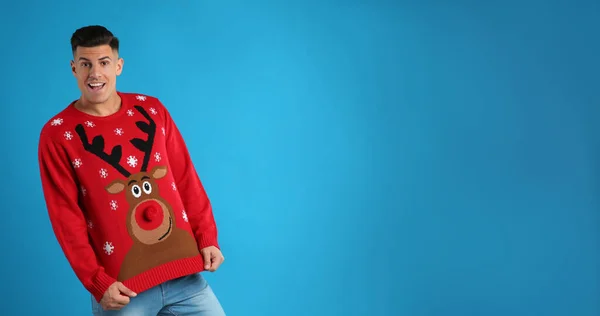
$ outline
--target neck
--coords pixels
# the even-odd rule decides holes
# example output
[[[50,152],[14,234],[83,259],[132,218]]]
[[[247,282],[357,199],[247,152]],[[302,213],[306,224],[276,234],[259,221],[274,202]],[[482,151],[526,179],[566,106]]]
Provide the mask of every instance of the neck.
[[[121,105],[121,99],[119,95],[115,93],[105,102],[101,103],[91,103],[82,97],[75,103],[75,107],[81,111],[88,114],[102,117],[111,115],[115,113],[120,109]]]

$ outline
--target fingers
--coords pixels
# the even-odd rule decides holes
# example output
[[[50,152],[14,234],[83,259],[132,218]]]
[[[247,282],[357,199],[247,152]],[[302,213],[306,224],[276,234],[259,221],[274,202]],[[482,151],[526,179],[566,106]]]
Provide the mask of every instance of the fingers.
[[[117,306],[120,305],[124,305],[122,306],[129,304],[130,300],[131,299],[127,296],[125,296],[123,295],[119,294],[114,297],[113,298],[112,303],[116,304]]]
[[[215,272],[219,267],[222,263],[223,261],[222,257],[219,257],[214,259],[211,266],[209,270],[211,272]]]
[[[202,251],[202,254],[204,262],[204,268],[205,270],[209,270],[211,266],[211,252],[209,251]]]
[[[119,282],[117,284],[117,289],[123,294],[130,297],[134,297],[138,295],[137,294],[125,286],[123,283]]]
[[[224,261],[224,256],[217,252],[215,252],[212,257],[211,264],[211,266],[207,269],[211,272],[215,272]]]
[[[106,310],[119,310],[126,306],[126,305],[130,303],[130,297],[134,297],[138,295],[120,282],[115,282],[108,290],[103,299],[101,303],[102,307]]]
[[[219,266],[223,263],[224,257],[219,249],[213,246],[209,246],[200,250],[203,257],[204,263],[204,269],[208,271],[213,272],[217,270]]]
[[[107,303],[104,307],[105,310],[119,310],[126,306],[128,304],[116,303],[118,302]]]
[[[130,303],[130,298],[117,292],[118,293],[112,293],[102,306],[107,310],[117,310],[121,309]]]

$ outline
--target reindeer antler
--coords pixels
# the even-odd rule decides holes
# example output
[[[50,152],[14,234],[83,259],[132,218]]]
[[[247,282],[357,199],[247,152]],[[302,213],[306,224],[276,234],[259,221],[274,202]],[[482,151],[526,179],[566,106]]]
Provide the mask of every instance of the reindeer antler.
[[[84,148],[89,152],[95,155],[112,166],[127,178],[132,174],[119,164],[122,156],[122,148],[120,144],[113,147],[110,154],[108,154],[103,150],[105,145],[103,136],[99,135],[94,138],[90,144],[84,128],[82,124],[78,124],[75,129],[81,140]],[[138,128],[145,133],[148,134],[148,138],[145,140],[138,138],[131,139],[130,141],[136,148],[144,153],[143,164],[142,162],[141,171],[143,172],[147,171],[147,167],[150,159],[156,131],[156,124],[142,106],[136,105],[134,106],[149,122],[138,121],[135,123]]]
[[[150,115],[146,112],[144,108],[138,105],[133,106],[147,119],[149,123],[141,121],[136,121],[136,126],[142,131],[148,135],[148,137],[145,141],[139,138],[135,138],[130,140],[130,141],[136,148],[144,153],[143,163],[142,164],[141,171],[144,172],[146,171],[151,155],[152,148],[154,141],[156,130],[156,125]]]
[[[78,124],[75,128],[75,130],[78,134],[83,144],[83,147],[89,152],[97,156],[108,163],[116,169],[122,174],[126,177],[129,177],[131,174],[124,168],[119,164],[122,154],[122,149],[120,145],[115,146],[111,151],[110,155],[103,151],[105,146],[104,139],[101,135],[96,136],[90,144],[84,128],[82,124]]]

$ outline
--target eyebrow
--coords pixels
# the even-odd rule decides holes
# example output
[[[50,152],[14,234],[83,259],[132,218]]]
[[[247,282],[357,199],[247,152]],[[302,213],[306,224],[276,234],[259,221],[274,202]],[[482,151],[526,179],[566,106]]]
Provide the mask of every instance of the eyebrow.
[[[128,187],[129,186],[133,183],[137,183],[137,182],[134,178],[132,181],[131,179],[128,183]],[[148,176],[144,176],[140,179],[143,180],[150,179],[150,177]]]
[[[99,58],[99,60],[106,60],[106,59],[110,60],[112,59],[108,56],[104,56],[104,57]],[[79,60],[90,61],[90,60],[84,57],[79,57],[78,61]]]

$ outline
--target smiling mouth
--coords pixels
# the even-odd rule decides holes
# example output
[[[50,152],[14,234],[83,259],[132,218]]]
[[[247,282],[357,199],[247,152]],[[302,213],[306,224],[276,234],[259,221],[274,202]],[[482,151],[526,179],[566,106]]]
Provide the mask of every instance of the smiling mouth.
[[[95,91],[97,91],[101,89],[105,86],[105,83],[88,83],[87,86],[90,90]]]
[[[169,226],[167,232],[158,239],[159,241],[163,239],[170,233],[172,226],[172,219],[173,218],[169,217]]]

